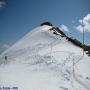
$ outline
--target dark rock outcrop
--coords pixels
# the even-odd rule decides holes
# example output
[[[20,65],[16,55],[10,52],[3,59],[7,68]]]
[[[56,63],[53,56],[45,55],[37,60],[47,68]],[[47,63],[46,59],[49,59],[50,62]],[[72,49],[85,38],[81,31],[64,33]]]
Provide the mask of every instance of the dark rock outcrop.
[[[53,26],[52,23],[48,22],[44,22],[39,25],[41,26],[45,25],[52,26]]]

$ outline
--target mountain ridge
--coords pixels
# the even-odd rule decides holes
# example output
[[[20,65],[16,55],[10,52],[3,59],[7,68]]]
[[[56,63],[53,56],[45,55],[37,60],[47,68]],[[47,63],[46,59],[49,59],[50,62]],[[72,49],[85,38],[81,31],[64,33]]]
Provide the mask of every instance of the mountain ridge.
[[[53,25],[51,22],[45,22],[41,24],[40,25],[40,26],[47,25],[52,26],[52,27],[53,28],[49,29],[55,31],[53,33],[57,35],[62,34],[61,35],[61,37],[66,37],[67,40],[71,42],[75,45],[80,47],[81,48],[85,51],[88,51],[86,53],[89,57],[90,55],[90,45],[88,45],[84,44],[77,39],[76,39],[72,37],[67,36],[62,30],[59,30],[61,29],[57,27],[53,27]],[[58,34],[58,33],[59,33],[60,34]]]

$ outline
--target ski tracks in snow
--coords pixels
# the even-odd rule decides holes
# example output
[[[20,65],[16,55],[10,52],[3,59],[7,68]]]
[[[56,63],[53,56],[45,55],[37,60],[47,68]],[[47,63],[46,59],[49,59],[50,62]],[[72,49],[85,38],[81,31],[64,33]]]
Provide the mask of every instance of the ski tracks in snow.
[[[72,61],[73,63],[74,61],[74,67],[72,64],[71,68],[75,67],[74,68],[74,70],[75,68],[74,73],[72,69],[72,74],[75,81],[77,82],[87,90],[90,90],[90,83],[89,83],[84,80],[82,79],[84,78],[79,77],[79,74],[75,71],[78,70],[76,65],[79,61],[83,59],[83,56],[78,56],[80,55],[75,56],[74,54],[71,54],[71,56],[69,56],[64,64],[67,64],[67,62],[70,63],[70,58]],[[69,68],[69,70],[70,70],[70,69]]]

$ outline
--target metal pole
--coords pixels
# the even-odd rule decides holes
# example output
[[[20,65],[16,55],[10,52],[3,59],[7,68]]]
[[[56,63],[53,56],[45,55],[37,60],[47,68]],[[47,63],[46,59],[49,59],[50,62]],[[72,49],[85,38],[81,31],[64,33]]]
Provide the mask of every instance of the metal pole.
[[[51,61],[52,59],[52,42],[51,44]]]
[[[72,62],[73,66],[73,70],[72,73],[73,71],[72,76],[72,86],[74,89],[74,73],[75,75],[74,71],[75,73],[74,68],[75,70],[74,65],[74,55],[73,57],[73,61]]]
[[[73,58],[73,76],[74,74],[74,56]]]
[[[82,19],[82,23],[83,31],[83,57],[84,55],[84,38],[85,40],[84,33],[84,24]]]

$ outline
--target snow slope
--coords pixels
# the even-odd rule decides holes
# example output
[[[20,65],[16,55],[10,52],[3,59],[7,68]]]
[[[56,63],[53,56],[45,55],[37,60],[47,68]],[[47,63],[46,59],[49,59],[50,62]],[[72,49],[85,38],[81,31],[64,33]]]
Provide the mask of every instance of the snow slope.
[[[23,37],[22,39],[18,41],[11,47],[3,53],[0,57],[0,86],[1,88],[6,87],[10,87],[11,89],[14,87],[18,87],[18,90],[90,90],[90,71],[89,69],[90,65],[90,58],[85,54],[83,57],[82,49],[76,46],[67,40],[65,37],[61,37],[61,34],[57,35],[53,34],[53,31],[48,30],[52,28],[52,26],[44,25],[36,28]],[[7,61],[4,60],[6,54],[8,58]],[[74,64],[74,68],[73,66]]]

